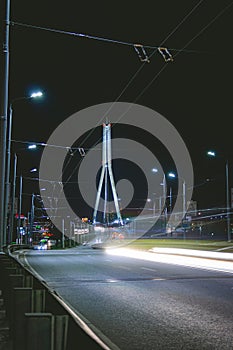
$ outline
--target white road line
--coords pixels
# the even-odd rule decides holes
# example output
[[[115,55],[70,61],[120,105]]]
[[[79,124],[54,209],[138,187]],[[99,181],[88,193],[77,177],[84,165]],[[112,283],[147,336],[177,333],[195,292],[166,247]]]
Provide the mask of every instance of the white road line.
[[[149,271],[155,272],[158,270],[154,269],[145,267],[141,267],[141,269]]]
[[[80,328],[84,330],[87,334],[87,335],[93,339],[105,350],[120,350],[116,344],[115,344],[96,327],[80,313],[70,304],[58,294],[57,295],[53,293],[53,297],[58,300],[59,300],[60,304],[73,316]],[[42,278],[30,265],[27,259],[25,253],[27,252],[24,252],[24,260],[27,265],[28,268],[41,282],[46,284],[48,289],[50,287]]]

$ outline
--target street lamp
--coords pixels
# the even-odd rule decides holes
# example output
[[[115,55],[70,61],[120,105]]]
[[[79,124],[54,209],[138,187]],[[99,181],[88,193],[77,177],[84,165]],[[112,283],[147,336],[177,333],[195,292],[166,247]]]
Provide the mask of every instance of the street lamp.
[[[10,104],[9,109],[8,123],[7,142],[7,153],[6,162],[7,160],[6,166],[5,187],[5,192],[4,211],[3,232],[3,245],[5,245],[7,240],[6,236],[7,230],[7,217],[9,200],[10,186],[9,180],[10,178],[10,173],[11,151],[11,143],[12,125],[13,105],[16,101],[32,99],[37,98],[43,97],[43,93],[41,91],[37,91],[30,94],[30,96],[26,96],[13,99]],[[36,148],[34,145],[31,145],[31,149]]]
[[[37,145],[36,144],[32,144],[28,146],[28,149],[36,149],[37,147]]]
[[[0,113],[0,250],[2,250],[4,243],[4,225],[5,219],[4,215],[5,207],[5,190],[6,152],[7,125],[7,112],[8,102],[9,80],[9,59],[10,51],[9,47],[10,21],[10,0],[6,0],[4,8],[5,17],[1,39],[2,37],[2,42],[1,49],[2,47],[1,66],[1,90]],[[1,8],[2,11],[2,5]]]
[[[163,193],[162,197],[161,194],[158,199],[159,201],[159,212],[161,216],[160,218],[161,226],[161,230],[164,228],[166,232],[167,222],[167,215],[166,196],[166,178],[164,173],[163,175],[163,179],[160,185],[163,186]],[[156,174],[158,173],[158,169],[157,168],[153,168],[151,169],[152,173]],[[153,213],[155,217],[155,198],[154,200]],[[162,220],[163,217],[163,222]]]
[[[28,98],[33,98],[42,97],[43,95],[44,94],[40,91],[35,92],[31,93],[30,97]]]
[[[182,204],[183,212],[183,218],[184,218],[186,211],[186,187],[185,180],[183,178],[176,176],[176,174],[172,172],[170,172],[169,174],[168,172],[168,177],[172,178],[176,178],[176,177],[181,180],[182,180],[183,184],[183,200]]]
[[[163,179],[162,183],[159,184],[162,186],[163,186],[163,197],[165,208],[165,213],[166,211],[166,181],[165,174],[163,175]],[[159,200],[159,212],[161,212],[162,208],[162,199],[160,195]],[[157,174],[159,172],[157,168],[153,168],[151,169],[152,173]],[[154,201],[154,205],[153,210],[155,216],[155,199]]]
[[[230,208],[229,191],[229,167],[228,160],[225,160],[226,164],[225,163],[225,168],[226,186],[226,201],[227,219],[227,236],[228,242],[231,242],[231,236],[230,219]],[[208,150],[207,155],[211,157],[216,157],[216,153],[213,151],[209,151]]]

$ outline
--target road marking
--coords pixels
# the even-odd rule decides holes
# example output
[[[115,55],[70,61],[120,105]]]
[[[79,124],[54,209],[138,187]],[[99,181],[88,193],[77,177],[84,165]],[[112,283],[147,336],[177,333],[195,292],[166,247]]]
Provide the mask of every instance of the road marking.
[[[155,269],[143,267],[141,267],[141,269],[149,271],[155,272],[158,270]]]
[[[165,281],[167,279],[161,278],[154,278],[153,281]]]

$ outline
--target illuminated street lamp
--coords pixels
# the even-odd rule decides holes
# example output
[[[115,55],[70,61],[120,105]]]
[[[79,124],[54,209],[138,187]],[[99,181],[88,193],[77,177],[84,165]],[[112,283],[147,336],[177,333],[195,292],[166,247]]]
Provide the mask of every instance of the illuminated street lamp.
[[[33,98],[42,97],[43,95],[44,94],[40,91],[36,92],[31,93],[31,94],[29,98]]]
[[[227,236],[228,242],[231,242],[230,219],[230,208],[229,191],[229,167],[228,160],[226,160],[225,168],[226,186],[226,201],[227,219]],[[207,155],[211,157],[216,157],[216,153],[213,151],[209,151],[208,150]]]
[[[28,149],[36,149],[37,147],[37,145],[36,144],[32,144],[28,146]]]
[[[166,183],[165,174],[164,174],[162,183],[159,185],[163,186],[163,196],[165,207],[164,209],[165,215],[167,210],[166,205]],[[162,208],[162,198],[160,195],[159,200],[159,212],[161,212]],[[159,172],[157,168],[153,168],[151,169],[152,173],[157,174]],[[155,216],[155,201],[154,199],[154,203],[153,210]]]
[[[209,151],[208,150],[207,155],[214,157],[216,156],[215,152],[213,151]]]
[[[183,212],[183,218],[184,218],[186,211],[186,187],[185,180],[182,178],[177,176],[175,173],[171,172],[169,174],[168,172],[168,177],[172,178],[176,178],[180,179],[183,183],[183,206],[182,204]],[[171,197],[171,192],[170,195]],[[171,201],[171,198],[170,199]]]
[[[6,166],[5,187],[4,209],[3,236],[3,245],[5,245],[7,240],[7,217],[9,200],[10,186],[9,180],[10,178],[10,173],[11,151],[12,121],[13,109],[13,105],[16,101],[32,99],[37,98],[43,97],[43,93],[41,91],[37,91],[32,93],[31,92],[30,96],[26,96],[13,99],[10,104],[9,108],[8,123],[7,128],[8,126],[7,135],[7,143]],[[32,147],[32,149],[34,148],[36,147]]]
[[[11,197],[11,209],[9,217],[8,237],[7,238],[8,243],[11,243],[13,236],[14,222],[15,212],[16,188],[17,170],[18,156],[15,152],[14,157],[14,167],[12,184]],[[22,174],[20,174],[19,179],[19,196],[17,210],[18,217],[17,218],[17,242],[20,243],[20,228],[21,224],[22,204],[22,199],[23,183],[23,179]]]

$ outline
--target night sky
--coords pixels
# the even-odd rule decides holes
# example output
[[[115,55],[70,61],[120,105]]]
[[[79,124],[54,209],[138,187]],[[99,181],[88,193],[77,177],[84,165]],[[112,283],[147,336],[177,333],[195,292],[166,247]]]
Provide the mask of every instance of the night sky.
[[[11,21],[41,27],[85,34],[132,43],[140,43],[144,45],[158,46],[169,36],[163,44],[175,56],[174,61],[166,64],[158,51],[151,58],[149,64],[145,64],[141,70],[119,99],[123,102],[135,102],[159,112],[173,124],[184,140],[190,153],[194,169],[195,185],[202,183],[207,179],[212,179],[204,185],[195,187],[193,199],[197,200],[199,208],[224,206],[225,201],[224,174],[225,158],[230,161],[230,185],[233,186],[232,175],[232,128],[231,124],[232,94],[232,26],[233,6],[229,6],[221,16],[221,11],[231,4],[230,0],[211,0],[201,1],[195,0],[133,2],[129,1],[106,1],[90,2],[42,0],[38,2],[26,0],[11,0]],[[11,26],[10,39],[10,71],[9,100],[29,95],[33,89],[41,89],[45,96],[41,101],[24,100],[15,102],[14,107],[12,139],[19,141],[46,142],[53,130],[64,120],[77,111],[96,104],[115,101],[130,80],[142,65],[133,47],[50,32],[38,29],[28,28],[16,24]],[[28,172],[34,166],[38,167],[42,148],[30,153],[24,149],[26,144],[13,142],[13,148],[19,155],[19,169],[25,177],[34,176]],[[27,205],[29,194],[37,191],[37,181],[25,180],[24,189],[25,197],[24,211],[28,210]],[[101,137],[101,128],[97,128],[96,135],[89,139],[82,147],[91,147],[92,142]],[[168,155],[164,153],[163,168],[169,170],[173,165]],[[208,149],[214,149],[219,156],[215,159],[208,159],[205,154]],[[193,12],[170,37],[169,35],[195,6]],[[111,131],[114,138],[122,134],[123,128],[117,127]],[[128,130],[129,139],[138,135],[132,130]],[[151,141],[148,147],[153,148],[157,141]],[[152,54],[153,49],[146,49],[148,55]],[[155,78],[165,64],[165,69]],[[189,44],[183,51],[178,51]]]

